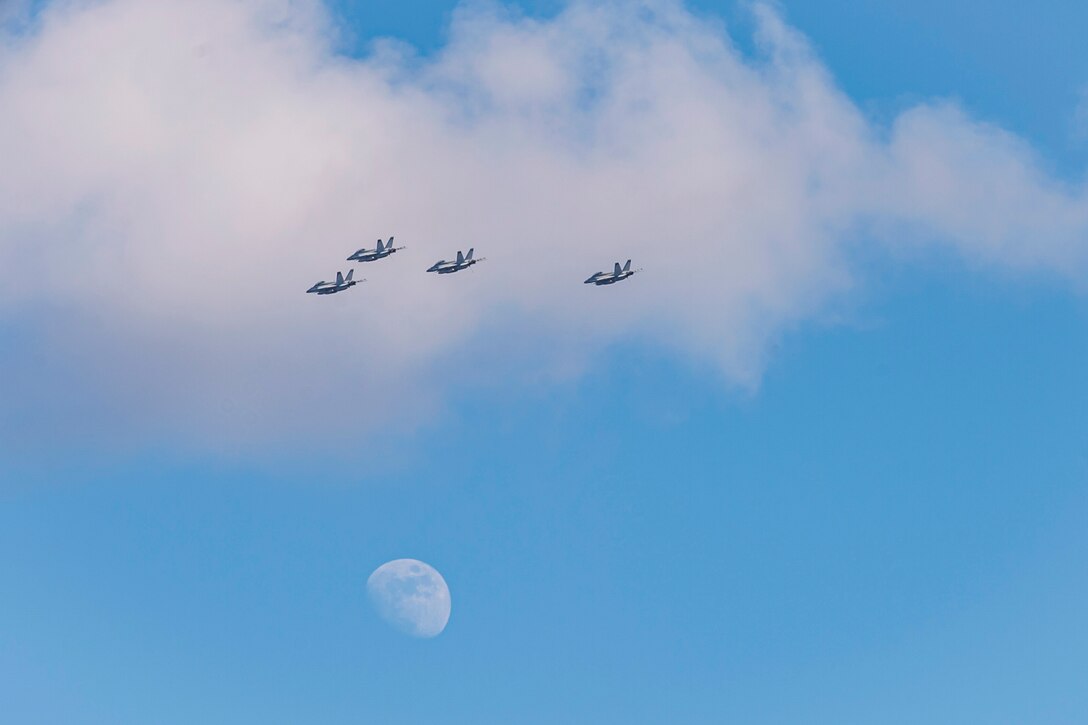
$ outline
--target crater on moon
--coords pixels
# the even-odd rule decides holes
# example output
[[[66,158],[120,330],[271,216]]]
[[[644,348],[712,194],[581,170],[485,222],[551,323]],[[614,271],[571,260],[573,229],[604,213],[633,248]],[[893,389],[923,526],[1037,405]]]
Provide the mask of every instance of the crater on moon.
[[[438,571],[424,562],[413,559],[398,559],[386,563],[376,569],[367,580],[368,595],[378,614],[396,629],[413,637],[428,638],[436,636],[444,630],[449,619],[451,608],[451,598],[447,584]]]

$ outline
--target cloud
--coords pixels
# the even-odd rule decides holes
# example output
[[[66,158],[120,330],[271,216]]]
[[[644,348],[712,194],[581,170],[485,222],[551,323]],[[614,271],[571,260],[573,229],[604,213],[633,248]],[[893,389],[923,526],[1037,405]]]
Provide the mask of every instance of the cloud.
[[[331,444],[388,423],[407,426],[427,418],[455,385],[473,385],[516,366],[546,375],[578,367],[604,346],[627,338],[663,346],[744,386],[757,382],[771,340],[820,314],[855,285],[851,244],[943,245],[973,263],[1082,283],[1088,275],[1088,196],[1044,172],[1029,144],[942,101],[913,107],[885,128],[868,119],[838,87],[804,40],[767,5],[756,5],[758,54],[742,55],[721,28],[668,0],[575,2],[551,20],[524,18],[495,5],[468,5],[456,12],[447,47],[427,58],[392,40],[360,59],[337,53],[337,32],[320,3],[303,0],[90,0],[50,4],[30,30],[0,38],[0,340],[0,374],[13,386],[0,423],[4,438],[61,430],[133,440],[163,438],[201,447]],[[370,280],[344,295],[316,299],[301,293],[314,281],[334,275],[352,250],[393,233],[410,248],[390,260],[358,269]],[[628,285],[602,290],[580,285],[588,274],[630,256],[647,271]],[[489,261],[467,273],[439,279],[421,272],[434,260],[471,245]]]

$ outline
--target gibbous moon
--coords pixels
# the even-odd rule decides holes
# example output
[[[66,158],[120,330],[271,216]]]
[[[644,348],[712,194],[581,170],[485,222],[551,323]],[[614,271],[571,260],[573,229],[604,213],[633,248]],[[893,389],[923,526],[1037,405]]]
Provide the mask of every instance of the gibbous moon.
[[[396,629],[413,637],[428,638],[436,636],[444,630],[449,619],[451,608],[450,592],[444,579],[434,568],[423,562],[412,559],[397,559],[382,565],[371,574],[367,582],[368,595],[378,614]]]

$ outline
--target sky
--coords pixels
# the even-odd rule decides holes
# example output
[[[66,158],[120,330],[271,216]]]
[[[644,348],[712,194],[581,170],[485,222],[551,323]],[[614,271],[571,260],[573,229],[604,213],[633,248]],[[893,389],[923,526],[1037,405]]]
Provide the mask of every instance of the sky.
[[[0,710],[25,723],[345,722],[454,723],[1080,723],[1088,709],[1088,384],[1088,193],[1085,188],[1088,58],[1079,37],[1088,9],[1073,2],[874,2],[843,8],[815,2],[478,3],[267,0],[162,2],[0,3],[0,453]],[[366,579],[385,561],[418,558],[442,572],[453,606],[443,634],[416,640],[387,626],[367,600]],[[302,294],[357,248],[394,233],[407,249],[361,270],[368,282],[326,299]],[[581,280],[629,255],[644,272],[613,288],[589,288]],[[488,262],[439,280],[421,270],[473,244]]]

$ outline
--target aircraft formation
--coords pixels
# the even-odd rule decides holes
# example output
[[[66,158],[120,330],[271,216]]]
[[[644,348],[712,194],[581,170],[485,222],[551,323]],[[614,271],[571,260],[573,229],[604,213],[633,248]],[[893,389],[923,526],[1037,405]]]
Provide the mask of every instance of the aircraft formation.
[[[426,270],[428,273],[451,274],[468,268],[487,259],[474,257],[474,248],[470,248],[467,253],[458,250],[455,260],[449,261],[442,259],[436,262]],[[353,280],[354,269],[350,269],[345,276],[343,272],[338,271],[334,282],[319,281],[308,289],[307,293],[322,295],[334,294],[348,289],[365,280]],[[628,259],[623,267],[618,261],[614,263],[613,272],[598,272],[586,279],[584,283],[599,286],[610,285],[627,279],[640,271],[631,269],[632,260]],[[347,258],[347,261],[371,262],[383,259],[406,247],[393,247],[394,239],[392,235],[386,243],[379,239],[375,249],[360,249]]]

